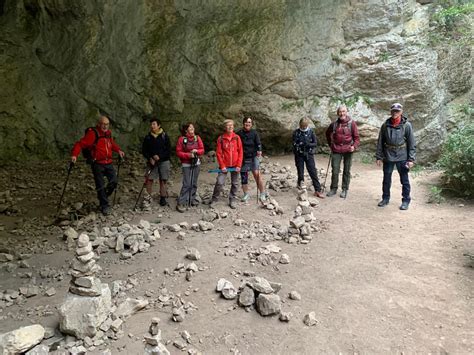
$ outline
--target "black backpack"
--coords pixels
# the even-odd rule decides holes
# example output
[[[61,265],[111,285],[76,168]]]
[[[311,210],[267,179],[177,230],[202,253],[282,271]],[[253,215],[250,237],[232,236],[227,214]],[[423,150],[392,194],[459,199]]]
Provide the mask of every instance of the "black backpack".
[[[88,127],[85,131],[85,135],[90,131],[92,130],[95,134],[95,138],[94,142],[92,146],[86,148],[82,148],[82,155],[85,159],[87,164],[88,164],[92,165],[95,160],[93,156],[93,151],[94,151],[98,141],[101,138],[111,138],[111,135],[108,135],[100,136],[99,133],[95,127]]]

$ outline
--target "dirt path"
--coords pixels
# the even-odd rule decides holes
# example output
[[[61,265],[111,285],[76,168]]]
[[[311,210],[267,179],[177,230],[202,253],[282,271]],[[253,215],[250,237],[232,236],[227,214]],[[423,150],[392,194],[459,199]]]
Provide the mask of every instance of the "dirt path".
[[[274,241],[292,260],[289,264],[264,265],[249,262],[248,251],[270,243],[257,238],[239,238],[242,228],[233,225],[232,220],[239,218],[267,225],[275,221],[288,222],[297,203],[295,187],[286,192],[271,193],[285,210],[284,216],[271,216],[269,211],[258,208],[254,201],[233,211],[222,202],[218,209],[229,213],[229,217],[215,222],[216,229],[205,234],[188,232],[184,240],[178,240],[176,233],[163,230],[161,239],[146,253],[139,253],[129,260],[121,260],[112,251],[101,255],[99,262],[103,267],[102,281],[135,279],[137,284],[126,293],[130,297],[144,297],[154,301],[166,289],[171,294],[180,296],[197,307],[182,323],[175,323],[170,319],[171,307],[152,307],[136,314],[125,322],[122,337],[106,346],[114,353],[143,354],[143,337],[153,316],[160,316],[163,339],[172,342],[166,346],[174,354],[183,353],[171,344],[184,329],[191,333],[192,347],[206,354],[240,353],[247,354],[378,353],[474,353],[473,294],[474,270],[463,253],[474,251],[474,206],[461,201],[450,201],[439,205],[427,204],[429,187],[438,177],[437,172],[425,172],[412,179],[413,200],[408,211],[398,210],[400,191],[395,173],[391,204],[385,208],[376,207],[380,196],[382,173],[374,166],[355,162],[350,192],[346,200],[337,197],[327,198],[313,212],[326,228],[307,245],[288,244],[282,241]],[[0,246],[11,249],[14,242],[19,250],[30,249],[33,254],[28,260],[32,274],[43,288],[54,286],[57,294],[50,297],[40,295],[27,299],[23,304],[0,308],[0,333],[34,321],[49,326],[57,326],[55,307],[60,305],[68,287],[69,276],[42,278],[37,274],[44,266],[64,271],[71,256],[58,236],[59,230],[50,227],[41,238],[12,233],[12,229],[18,228],[18,217],[1,216],[0,221],[5,228],[0,233]],[[280,322],[277,317],[262,317],[254,310],[247,312],[233,301],[223,300],[215,291],[216,281],[222,277],[230,279],[237,288],[245,270],[282,284],[280,295],[283,301],[282,311],[292,311],[293,317],[289,323]],[[180,214],[171,209],[151,214],[137,214],[130,217],[136,222],[142,219],[170,224],[185,221],[191,224],[200,218],[196,210]],[[173,270],[178,263],[187,263],[184,257],[188,247],[196,247],[203,257],[195,263],[206,270],[197,272],[189,283],[183,273],[164,275],[165,268]],[[0,265],[0,292],[32,283],[31,278],[19,278],[24,271],[20,268],[8,271],[5,263]],[[309,328],[302,323],[303,316],[312,311],[316,313],[318,324]],[[292,158],[287,156],[272,158],[272,162],[294,169]],[[294,289],[302,295],[301,301],[289,300],[287,294]],[[211,184],[214,177],[203,172],[201,182]],[[327,157],[317,157],[318,167],[327,166]],[[180,183],[178,178],[173,189],[177,191]],[[101,354],[98,349],[89,353]]]

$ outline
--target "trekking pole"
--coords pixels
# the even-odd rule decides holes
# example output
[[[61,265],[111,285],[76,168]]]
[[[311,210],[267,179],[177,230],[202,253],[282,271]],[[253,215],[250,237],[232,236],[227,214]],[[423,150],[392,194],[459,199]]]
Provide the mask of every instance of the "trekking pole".
[[[188,208],[192,207],[191,206],[192,201],[192,195],[194,183],[193,184],[194,174],[194,170],[197,160],[195,163],[195,159],[197,159],[193,157],[191,160],[191,165],[190,169],[191,169],[190,179],[191,187],[189,191]]]
[[[328,162],[328,164],[325,177],[323,186],[322,191],[324,192],[326,188],[326,184],[327,178],[328,175],[331,162],[332,155],[332,151],[331,150]]]
[[[145,180],[142,187],[140,191],[134,207],[133,210],[136,210],[137,206],[144,189],[145,189],[147,181],[148,181],[148,177],[149,177],[153,169],[153,166],[151,166],[149,170],[146,172],[145,176]]]
[[[74,165],[75,164],[71,161],[68,168],[67,175],[62,192],[57,208],[57,212],[56,213],[58,214],[60,209],[65,192],[69,178],[70,175],[73,167]]]
[[[121,164],[123,163],[123,159],[124,158],[120,157],[117,169],[117,184],[115,188],[113,202],[114,207],[115,205],[117,192],[119,184],[119,176]]]

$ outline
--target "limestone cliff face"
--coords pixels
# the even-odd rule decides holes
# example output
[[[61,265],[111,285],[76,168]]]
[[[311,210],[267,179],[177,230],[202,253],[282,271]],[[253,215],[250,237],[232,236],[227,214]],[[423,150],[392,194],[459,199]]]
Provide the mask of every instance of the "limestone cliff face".
[[[448,130],[459,114],[456,105],[472,101],[472,48],[446,45],[436,49],[429,46],[429,20],[433,5],[411,0],[242,0],[238,1],[218,0],[201,1],[179,0],[93,0],[1,0],[0,6],[0,160],[24,156],[51,156],[68,151],[73,141],[82,135],[85,127],[92,125],[98,109],[113,115],[114,132],[120,144],[135,149],[147,129],[146,114],[158,114],[167,130],[176,137],[179,123],[188,120],[198,122],[199,130],[208,144],[215,138],[224,117],[241,118],[242,113],[254,116],[266,146],[275,150],[287,150],[291,131],[303,115],[310,115],[321,138],[323,130],[335,116],[334,111],[339,101],[351,103],[350,113],[359,123],[364,149],[372,150],[377,132],[392,102],[401,101],[416,130],[420,158],[426,160],[435,157]]]

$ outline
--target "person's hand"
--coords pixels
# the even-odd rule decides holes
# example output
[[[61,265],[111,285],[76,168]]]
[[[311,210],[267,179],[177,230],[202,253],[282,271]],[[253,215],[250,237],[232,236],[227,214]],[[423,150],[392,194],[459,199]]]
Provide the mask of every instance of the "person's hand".
[[[75,164],[77,160],[77,157],[76,156],[72,156],[71,159],[71,163]]]
[[[355,149],[354,146],[351,146],[350,148],[350,152],[354,152]]]
[[[408,161],[407,163],[407,167],[410,169],[414,166],[414,162],[412,161]]]
[[[158,155],[154,155],[152,158],[156,161],[160,160],[160,157]]]
[[[241,168],[239,167],[237,167],[235,168],[236,172],[240,172]]]
[[[155,163],[155,161],[152,157],[151,159],[150,157],[149,162],[153,167]]]
[[[227,173],[227,171],[226,167],[225,167],[221,169],[222,173]]]
[[[118,153],[121,158],[123,159],[125,155],[125,153],[124,152],[120,150]]]
[[[382,160],[376,160],[376,163],[379,168],[382,164]]]
[[[189,154],[189,158],[192,158],[190,159],[194,158],[194,153],[193,152],[189,152],[191,153],[187,153]]]
[[[196,153],[197,155],[197,149],[194,149],[190,152],[195,155]]]

